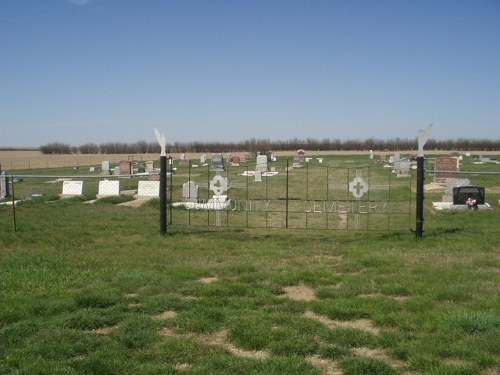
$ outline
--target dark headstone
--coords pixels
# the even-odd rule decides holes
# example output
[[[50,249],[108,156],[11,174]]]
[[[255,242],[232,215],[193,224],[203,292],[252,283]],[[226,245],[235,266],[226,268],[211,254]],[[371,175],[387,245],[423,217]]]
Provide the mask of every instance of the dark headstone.
[[[211,168],[213,170],[223,171],[224,169],[224,160],[222,155],[218,154],[217,155],[213,155],[212,159]]]
[[[476,205],[485,204],[485,187],[467,186],[457,187],[453,188],[453,205],[466,205],[469,198],[475,200]]]

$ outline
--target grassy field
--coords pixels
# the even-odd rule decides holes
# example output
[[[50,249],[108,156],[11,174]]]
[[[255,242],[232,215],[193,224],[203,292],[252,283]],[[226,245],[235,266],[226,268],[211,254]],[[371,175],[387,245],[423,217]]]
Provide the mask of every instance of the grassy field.
[[[500,370],[500,243],[498,232],[500,215],[497,203],[491,211],[437,212],[430,205],[442,193],[429,193],[426,197],[424,237],[418,241],[413,233],[226,228],[173,226],[166,237],[159,236],[157,205],[151,204],[134,209],[117,209],[112,202],[103,202],[103,209],[90,210],[77,199],[47,204],[26,203],[22,209],[32,220],[24,221],[18,233],[13,231],[7,208],[0,206],[0,374],[407,374],[498,374]],[[498,200],[498,181],[482,175],[478,180]]]

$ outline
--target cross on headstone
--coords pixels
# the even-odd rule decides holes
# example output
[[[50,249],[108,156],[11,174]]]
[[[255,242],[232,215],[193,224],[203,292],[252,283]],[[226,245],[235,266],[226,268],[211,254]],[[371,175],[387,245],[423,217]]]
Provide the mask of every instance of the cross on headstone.
[[[369,191],[369,185],[362,177],[358,176],[357,175],[349,184],[349,191],[352,192],[353,196],[357,198],[361,198],[365,192]]]

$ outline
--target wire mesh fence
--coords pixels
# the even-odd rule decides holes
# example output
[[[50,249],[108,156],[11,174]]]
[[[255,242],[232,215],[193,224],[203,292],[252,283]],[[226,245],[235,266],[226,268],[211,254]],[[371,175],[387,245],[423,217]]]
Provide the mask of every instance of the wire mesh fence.
[[[284,158],[278,161],[253,160],[237,162],[222,161],[219,165],[206,161],[197,162],[169,158],[167,188],[168,226],[196,226],[338,230],[393,231],[413,231],[415,218],[415,171],[411,167],[402,173],[395,173],[394,169],[379,164],[344,166],[321,162],[319,158],[307,162]],[[103,174],[101,170],[74,168],[61,168],[54,170],[48,170],[43,174],[4,174],[0,179],[0,222],[2,230],[25,230],[50,225],[56,228],[75,226],[82,232],[91,227],[130,229],[138,225],[156,230],[160,220],[159,177],[157,168],[144,172],[140,169],[124,175]],[[443,210],[453,205],[453,188],[461,186],[479,186],[484,188],[484,205],[480,208],[497,209],[500,203],[500,174],[494,170],[495,166],[475,171],[459,172],[450,178],[433,179],[432,168],[428,164],[426,176],[426,209]]]

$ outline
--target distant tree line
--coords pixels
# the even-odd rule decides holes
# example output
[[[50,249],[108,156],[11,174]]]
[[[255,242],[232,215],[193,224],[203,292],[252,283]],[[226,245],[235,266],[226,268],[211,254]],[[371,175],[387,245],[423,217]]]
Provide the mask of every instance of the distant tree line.
[[[172,144],[167,144],[167,151],[173,153],[205,153],[247,152],[251,153],[273,151],[295,151],[299,149],[321,151],[365,151],[369,150],[378,151],[408,151],[417,150],[417,139],[402,139],[398,138],[387,140],[383,140],[371,138],[364,140],[352,140],[326,139],[320,140],[309,138],[305,140],[294,139],[283,141],[272,141],[268,139],[253,139],[237,142],[203,142],[199,141],[189,142],[176,142]],[[77,147],[57,142],[40,146],[40,151],[45,154],[69,154],[73,153],[90,154],[135,154],[160,153],[160,146],[155,142],[138,141],[134,143],[108,142],[98,145],[94,143],[87,143]],[[426,144],[426,150],[452,151],[479,151],[483,152],[500,150],[500,140],[474,139],[440,140],[429,139]]]

